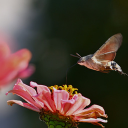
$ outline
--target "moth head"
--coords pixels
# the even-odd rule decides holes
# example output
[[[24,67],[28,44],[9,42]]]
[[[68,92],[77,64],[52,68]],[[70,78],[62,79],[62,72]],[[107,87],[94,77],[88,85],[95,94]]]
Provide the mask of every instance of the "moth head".
[[[93,54],[87,55],[87,56],[81,57],[77,52],[76,55],[72,55],[72,54],[70,54],[71,56],[79,58],[79,60],[77,61],[77,64],[79,64],[79,65],[85,65],[85,61],[86,61],[89,59],[93,56]],[[77,56],[76,56],[77,55]]]
[[[85,57],[81,57],[77,52],[76,55],[69,54],[74,57],[81,58],[77,61],[77,64],[80,64],[80,65],[85,65],[83,64],[85,62]],[[76,56],[77,55],[77,56]]]
[[[84,65],[85,60],[86,62],[86,57],[81,57],[77,62],[77,64],[82,65]]]
[[[85,61],[86,62],[93,57],[93,54],[91,54],[80,58],[77,62],[77,64],[81,65],[85,65]]]

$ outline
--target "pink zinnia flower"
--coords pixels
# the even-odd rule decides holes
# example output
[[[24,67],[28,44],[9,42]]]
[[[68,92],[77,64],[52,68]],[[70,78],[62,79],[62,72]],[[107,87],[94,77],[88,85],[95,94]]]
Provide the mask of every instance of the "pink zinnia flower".
[[[31,58],[31,53],[30,51],[26,49],[22,49],[18,51],[15,53],[11,54],[10,50],[8,46],[5,41],[0,38],[0,88],[5,85],[17,78],[25,78],[30,76],[34,71],[34,66],[30,65],[28,65],[29,62]]]
[[[25,84],[19,79],[18,80],[14,87],[13,86],[13,90],[10,91],[6,94],[11,93],[16,94],[24,99],[27,103],[17,100],[11,100],[7,101],[8,105],[10,105],[17,104],[37,112],[40,113],[40,118],[46,122],[46,123],[49,127],[52,125],[57,126],[55,127],[60,126],[60,127],[64,125],[64,127],[73,127],[78,125],[78,122],[85,122],[94,124],[102,127],[104,126],[98,122],[102,122],[105,123],[108,121],[100,118],[101,117],[107,118],[107,115],[106,115],[104,110],[103,107],[102,107],[98,105],[92,105],[92,106],[88,108],[84,108],[87,107],[90,103],[90,99],[87,98],[83,96],[79,93],[77,93],[77,89],[72,87],[72,85],[69,85],[67,88],[67,85],[61,86],[57,86],[57,85],[49,87],[49,89],[47,86],[43,85],[38,85],[38,84],[34,82],[30,82],[30,86],[29,86]],[[75,95],[74,93],[75,91]]]

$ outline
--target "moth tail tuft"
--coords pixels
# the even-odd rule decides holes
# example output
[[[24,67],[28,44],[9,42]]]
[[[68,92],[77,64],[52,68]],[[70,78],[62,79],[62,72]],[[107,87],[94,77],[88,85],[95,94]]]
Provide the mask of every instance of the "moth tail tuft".
[[[127,74],[122,71],[118,71],[122,76],[122,74],[128,76],[128,74]]]

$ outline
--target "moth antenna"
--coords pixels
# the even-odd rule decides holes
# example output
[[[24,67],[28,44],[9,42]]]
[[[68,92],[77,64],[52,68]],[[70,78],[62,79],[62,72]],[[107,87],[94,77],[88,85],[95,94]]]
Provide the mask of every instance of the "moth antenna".
[[[77,53],[75,54],[81,58],[81,56]]]
[[[74,57],[81,58],[80,56],[76,56],[72,54],[69,54]]]
[[[68,70],[77,64],[76,62],[75,64],[70,67],[66,70],[66,86],[67,84],[67,74]]]

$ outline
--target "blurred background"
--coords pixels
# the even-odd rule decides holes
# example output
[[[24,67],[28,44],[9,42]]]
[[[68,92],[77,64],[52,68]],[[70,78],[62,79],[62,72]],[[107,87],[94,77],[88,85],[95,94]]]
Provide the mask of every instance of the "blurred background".
[[[33,56],[31,61],[36,67],[35,73],[30,77],[24,81],[28,86],[30,81],[34,81],[39,84],[43,84],[49,86],[57,84],[62,85],[66,83],[66,72],[68,68],[77,62],[78,58],[75,58],[69,55],[78,52],[82,56],[92,54],[111,36],[117,33],[122,33],[123,37],[123,43],[117,53],[115,60],[122,68],[124,72],[128,73],[128,2],[124,0],[78,0],[15,0],[0,0],[0,32],[10,37],[14,42],[9,43],[12,51],[14,52],[22,48],[28,48],[32,52]],[[69,70],[67,76],[68,80],[67,83],[70,84],[79,89],[79,91],[84,96],[91,99],[91,105],[96,104],[103,106],[108,116],[108,123],[103,125],[107,128],[128,128],[128,108],[127,110],[128,102],[128,77],[120,74],[117,72],[112,71],[108,74],[94,71],[80,65],[76,65]],[[10,90],[14,85],[15,82],[6,88],[0,91],[0,128],[47,128],[44,122],[39,120],[39,115],[35,112],[19,106],[15,104],[11,107],[7,105],[6,101],[12,99],[22,99],[17,96],[10,94],[5,97],[5,93]],[[97,126],[85,123],[80,123],[79,128],[85,127],[86,128],[99,128]]]

